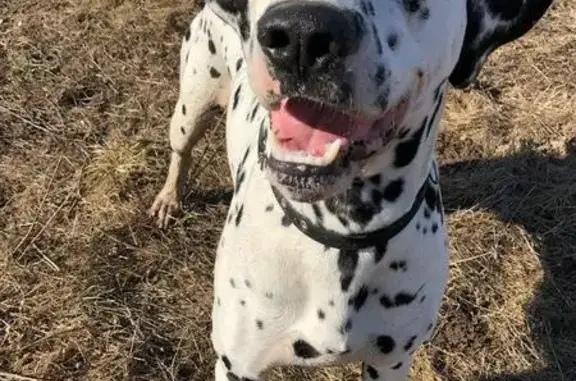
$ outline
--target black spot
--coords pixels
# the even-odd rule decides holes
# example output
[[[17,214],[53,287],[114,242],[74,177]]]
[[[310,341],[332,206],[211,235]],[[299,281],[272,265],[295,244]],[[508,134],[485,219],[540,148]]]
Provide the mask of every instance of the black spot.
[[[242,168],[245,164],[248,156],[250,152],[250,147],[248,147],[245,152],[239,164],[239,167]]]
[[[431,227],[431,230],[434,235],[436,233],[438,229],[438,225],[437,223],[433,223]]]
[[[360,3],[362,12],[366,15],[369,15],[368,7],[365,1],[361,1]]]
[[[281,225],[285,227],[286,227],[290,226],[292,222],[291,221],[289,217],[285,215],[283,215],[281,219]]]
[[[340,276],[341,288],[343,291],[347,291],[353,279],[354,275],[358,262],[358,252],[354,250],[340,250],[338,260],[338,267],[340,271],[341,275]]]
[[[238,58],[237,62],[236,60],[236,66],[235,64],[236,71],[239,71],[241,69],[243,62],[243,58]]]
[[[247,288],[251,288],[251,282],[249,280],[245,280],[244,282]]]
[[[260,126],[258,137],[257,149],[258,151],[259,157],[260,159],[263,155],[265,151],[266,145],[266,140],[268,136],[268,131],[265,125],[264,119],[263,119]],[[263,170],[263,166],[264,162],[263,160],[259,159],[259,162],[261,170]]]
[[[240,302],[241,306],[245,306],[246,303],[245,300],[241,300]]]
[[[373,5],[371,1],[367,1],[367,5],[369,13],[371,16],[375,16],[375,10]]]
[[[387,309],[395,307],[399,307],[403,306],[408,305],[413,302],[416,297],[416,294],[410,294],[405,292],[401,292],[396,294],[393,300],[387,295],[381,295],[380,302],[383,307]]]
[[[319,206],[316,204],[312,204],[312,208],[314,213],[316,217],[319,221],[323,221],[323,216]]]
[[[368,290],[367,286],[363,285],[353,297],[349,299],[349,304],[353,306],[356,311],[358,311],[362,308],[366,301],[369,294],[369,290]]]
[[[232,109],[234,110],[237,106],[239,101],[241,89],[241,85],[239,85],[234,94],[233,99]]]
[[[241,171],[238,176],[236,180],[236,184],[235,191],[236,195],[238,193],[245,179],[245,172],[243,171]],[[241,168],[240,166],[239,169]]]
[[[386,295],[382,295],[381,299],[380,297],[380,302],[383,307],[387,309],[395,306],[394,302]]]
[[[217,299],[217,305],[220,306],[221,305],[221,301],[219,297]]]
[[[424,295],[420,298],[419,303],[422,304],[426,299],[426,295]]]
[[[263,322],[260,320],[256,320],[256,324],[257,328],[261,330],[262,328],[263,330]]]
[[[213,67],[210,67],[209,73],[212,78],[219,78],[221,75],[221,73]]]
[[[441,91],[445,83],[445,80],[443,80],[434,91],[434,102],[437,102],[439,97],[441,93]]]
[[[394,164],[396,168],[401,168],[409,165],[417,154],[428,118],[426,117],[423,122],[421,126],[413,135],[409,140],[400,143],[396,146],[395,153],[395,159]]]
[[[334,306],[335,304],[333,300],[330,300],[329,303],[330,306]]]
[[[383,50],[382,43],[378,34],[378,31],[374,23],[372,23],[372,29],[376,46],[377,52],[380,56],[383,52]]]
[[[303,340],[298,340],[293,343],[293,349],[296,356],[302,358],[306,359],[318,357],[320,354],[315,348],[305,341]]]
[[[189,40],[191,36],[191,31],[189,27],[186,32],[185,37],[186,41],[190,41]]]
[[[239,226],[240,223],[243,215],[243,206],[242,204],[237,212],[235,220],[235,225],[238,226]]]
[[[430,219],[431,215],[431,213],[429,209],[427,208],[424,209],[424,213],[423,213],[425,218],[428,219]]]
[[[420,230],[421,226],[420,222],[419,224],[418,222],[415,227],[416,227],[416,230]]]
[[[405,345],[404,348],[405,352],[406,351],[410,350],[413,346],[415,341],[417,338],[417,336],[412,336]]]
[[[394,202],[399,198],[403,191],[404,187],[404,180],[401,178],[394,180],[389,183],[384,190],[383,195],[384,199],[389,202]]]
[[[250,117],[249,116],[250,121],[253,121],[259,108],[259,104],[257,103],[256,103],[251,112]]]
[[[403,364],[404,363],[400,362],[398,363],[393,366],[392,367],[393,370],[397,370],[403,366]]]
[[[381,174],[377,174],[369,178],[369,181],[374,184],[374,185],[379,186],[381,182]]]
[[[387,242],[383,242],[374,248],[375,252],[374,253],[374,257],[375,263],[378,263],[382,259],[385,254],[387,250]]]
[[[227,356],[222,356],[222,361],[227,369],[230,370],[231,370],[231,365],[230,361]]]
[[[229,381],[240,381],[240,378],[230,371],[228,371],[226,375]]]
[[[321,309],[319,309],[317,313],[320,320],[324,320],[325,318],[325,314],[323,310]]]
[[[368,365],[366,368],[366,370],[368,374],[371,379],[378,379],[379,375],[376,369],[371,366]]]
[[[351,319],[347,319],[344,325],[340,328],[340,332],[343,334],[351,331],[352,327],[352,323]]]
[[[430,323],[427,328],[427,331],[430,331],[433,327],[433,323]]]
[[[273,206],[274,205],[270,204],[266,206],[265,211],[267,212],[271,212],[273,210]]]
[[[375,214],[379,213],[382,209],[381,205],[374,204],[373,202],[365,202],[362,197],[362,191],[365,185],[363,181],[359,179],[355,179],[351,188],[346,192],[325,201],[325,205],[328,211],[336,216],[343,226],[347,227],[350,219],[362,226],[364,226],[372,220]]]
[[[215,54],[216,52],[216,48],[214,43],[210,38],[208,41],[208,48],[211,54]]]
[[[387,39],[387,43],[389,47],[391,50],[395,50],[397,46],[398,42],[398,35],[394,33],[392,34],[390,34]]]
[[[180,127],[180,130],[183,135],[185,135],[186,132],[185,131],[184,127]]]
[[[386,78],[386,71],[384,67],[385,66],[379,65],[381,66],[378,66],[374,79],[377,86],[381,86],[384,82]]]
[[[390,268],[395,271],[403,270],[404,272],[407,271],[407,262],[402,260],[400,261],[394,261],[390,263]]]
[[[376,341],[376,345],[380,351],[380,352],[384,354],[388,354],[392,352],[394,349],[396,344],[392,337],[385,335],[381,335],[377,337]]]
[[[420,16],[419,16],[422,20],[426,20],[429,19],[430,15],[430,9],[428,7],[424,7],[420,13]]]
[[[236,286],[235,282],[233,278],[229,278],[231,279],[229,281],[232,287],[235,288]]]
[[[187,109],[186,110],[186,106],[184,103],[182,106],[182,114],[185,115],[186,115]]]
[[[425,235],[427,234],[428,230],[425,226],[422,230],[422,234]]]
[[[401,306],[410,304],[414,300],[416,296],[415,294],[410,294],[405,292],[401,292],[395,295],[395,302],[396,306]]]
[[[406,11],[410,13],[414,13],[418,11],[420,8],[421,4],[421,0],[404,0],[404,4]]]
[[[270,292],[266,292],[265,295],[266,298],[271,299],[273,298],[273,294]]]

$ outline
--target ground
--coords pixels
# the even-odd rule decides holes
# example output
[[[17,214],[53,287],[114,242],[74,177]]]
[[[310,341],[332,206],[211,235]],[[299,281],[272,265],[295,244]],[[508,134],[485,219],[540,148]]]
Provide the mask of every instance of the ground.
[[[0,380],[91,381],[126,380],[159,381],[210,380],[214,355],[209,342],[212,267],[215,247],[231,196],[230,178],[224,157],[223,128],[215,128],[195,150],[192,177],[187,186],[186,213],[167,231],[159,231],[145,214],[164,179],[169,158],[168,121],[177,96],[177,75],[180,38],[197,7],[191,0],[0,0]],[[486,381],[575,381],[576,375],[576,141],[576,1],[556,0],[554,8],[528,36],[496,53],[471,91],[452,92],[438,144],[442,181],[451,238],[451,276],[439,326],[432,342],[420,351],[411,380]],[[316,370],[282,369],[272,372],[271,380],[357,380],[357,365]]]

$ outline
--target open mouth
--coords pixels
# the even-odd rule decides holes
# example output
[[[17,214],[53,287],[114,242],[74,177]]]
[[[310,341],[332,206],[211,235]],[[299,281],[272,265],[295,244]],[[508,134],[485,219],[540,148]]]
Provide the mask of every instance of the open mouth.
[[[270,139],[271,149],[267,164],[270,169],[291,176],[336,176],[340,170],[344,170],[350,162],[365,160],[388,143],[396,132],[398,123],[403,118],[409,102],[405,99],[379,117],[368,117],[346,113],[333,106],[302,98],[288,98],[281,101],[280,107],[270,112],[272,135]]]

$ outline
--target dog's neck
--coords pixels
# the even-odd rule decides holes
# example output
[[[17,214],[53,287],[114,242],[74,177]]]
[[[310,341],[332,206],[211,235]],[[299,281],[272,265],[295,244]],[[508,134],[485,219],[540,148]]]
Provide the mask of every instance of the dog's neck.
[[[343,236],[368,233],[380,230],[404,218],[418,200],[420,190],[426,191],[425,186],[428,178],[431,186],[437,187],[438,177],[434,154],[436,135],[443,105],[443,82],[428,98],[417,105],[417,110],[411,112],[407,124],[410,128],[404,130],[389,145],[379,161],[385,165],[373,176],[355,180],[351,188],[339,195],[325,200],[313,203],[303,203],[283,198],[279,201],[286,203],[282,209],[291,211],[292,219],[300,217],[304,221],[310,221],[316,226]],[[283,221],[287,225],[293,222],[287,218]]]

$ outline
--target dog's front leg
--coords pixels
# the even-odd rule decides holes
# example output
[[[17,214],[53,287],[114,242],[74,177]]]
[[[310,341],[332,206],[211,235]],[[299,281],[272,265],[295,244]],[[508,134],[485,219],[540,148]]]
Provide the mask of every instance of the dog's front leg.
[[[179,98],[172,116],[170,126],[170,143],[172,150],[168,174],[163,187],[157,196],[148,214],[157,219],[158,226],[162,228],[167,226],[169,218],[179,210],[183,187],[185,183],[191,160],[191,150],[194,146],[204,135],[210,122],[205,117],[214,105],[218,104],[224,107],[228,97],[228,90],[230,79],[220,43],[222,39],[221,33],[230,33],[229,27],[208,8],[204,8],[193,20],[182,44],[180,68],[180,91]]]

